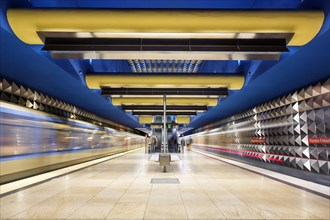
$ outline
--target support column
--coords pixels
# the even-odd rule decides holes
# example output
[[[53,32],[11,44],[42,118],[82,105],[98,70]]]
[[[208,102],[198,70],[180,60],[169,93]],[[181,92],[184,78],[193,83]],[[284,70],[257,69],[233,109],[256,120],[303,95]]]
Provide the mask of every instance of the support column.
[[[163,108],[164,106],[163,113],[163,153],[166,153],[167,151],[167,129],[166,122],[167,124],[166,108],[166,95],[163,95]]]

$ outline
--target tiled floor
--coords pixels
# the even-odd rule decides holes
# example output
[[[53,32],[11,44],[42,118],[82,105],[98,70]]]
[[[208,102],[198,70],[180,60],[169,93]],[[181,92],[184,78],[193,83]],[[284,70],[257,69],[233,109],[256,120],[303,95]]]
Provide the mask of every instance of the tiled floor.
[[[167,173],[162,173],[162,169],[156,162],[147,160],[148,156],[144,154],[144,149],[79,171],[18,192],[1,198],[1,219],[330,219],[330,203],[327,199],[237,167],[209,158],[197,153],[186,151],[182,160],[173,162]],[[176,178],[180,179],[180,184],[150,184],[151,178]]]

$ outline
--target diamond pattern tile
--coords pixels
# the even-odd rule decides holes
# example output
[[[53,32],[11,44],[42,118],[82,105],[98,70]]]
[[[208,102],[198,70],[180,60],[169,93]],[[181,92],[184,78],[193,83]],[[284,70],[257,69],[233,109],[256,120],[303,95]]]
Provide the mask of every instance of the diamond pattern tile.
[[[323,138],[330,137],[330,78],[327,81],[310,86],[255,107],[223,120],[217,123],[220,131],[225,131],[225,133],[216,136],[216,143],[225,143],[229,150],[240,152],[246,158],[253,160],[259,160],[267,163],[278,164],[308,172],[319,173],[323,175],[329,175],[330,163],[330,146],[314,141]],[[59,115],[66,117],[77,118],[81,120],[90,120],[103,121],[104,119],[71,105],[20,85],[1,79],[0,84],[1,94],[0,98],[5,101],[13,103],[33,109]],[[149,65],[146,60],[146,64],[139,62],[140,66],[135,65],[135,68],[143,70]],[[253,143],[251,139],[265,140],[259,143]],[[203,141],[207,141],[208,145],[212,143],[204,137]],[[163,68],[160,63],[159,72]],[[165,68],[173,68],[170,66]]]
[[[316,173],[320,173],[319,164],[318,166],[318,161],[316,160],[310,160],[311,164],[310,163],[311,167],[311,171]]]
[[[268,163],[275,163],[309,172],[324,174],[329,176],[330,146],[316,142],[320,138],[330,137],[330,78],[327,81],[310,86],[255,107],[247,111],[234,116],[230,119],[224,119],[223,127],[222,131],[227,131],[233,129],[239,129],[244,126],[244,131],[250,126],[249,131],[236,132],[232,134],[228,133],[216,141],[224,140],[227,144],[231,137],[234,141],[232,145],[228,144],[234,148],[238,146],[245,146],[238,149],[245,149],[251,152],[260,152],[257,154],[249,153],[250,159],[256,157],[255,160],[261,160]],[[265,145],[259,144],[251,145],[250,138],[259,138],[262,137],[266,139]],[[274,162],[279,160],[283,162]],[[310,142],[310,138],[314,139]],[[236,121],[235,125],[232,124]]]

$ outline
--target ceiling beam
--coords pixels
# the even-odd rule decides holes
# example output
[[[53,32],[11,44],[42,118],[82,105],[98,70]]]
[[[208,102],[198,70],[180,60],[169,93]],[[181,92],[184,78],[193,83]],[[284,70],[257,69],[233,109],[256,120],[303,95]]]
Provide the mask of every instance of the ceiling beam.
[[[178,106],[186,105],[197,106],[195,105],[201,106],[199,105],[206,106],[216,106],[218,102],[218,98],[176,98],[169,97],[166,101],[167,105],[180,105]],[[125,105],[157,105],[162,106],[163,104],[163,98],[112,98],[112,104],[116,106]]]
[[[228,88],[120,88],[102,87],[101,95],[115,97],[133,97],[140,96],[144,97],[149,96],[156,97],[154,96],[162,97],[164,94],[168,97],[176,97],[180,96],[189,97],[220,97],[218,96],[224,97],[228,95]]]
[[[103,87],[122,88],[122,87],[127,88],[217,88],[221,87],[223,88],[227,88],[231,90],[238,90],[242,88],[245,80],[244,75],[231,75],[209,74],[193,74],[193,78],[191,74],[139,74],[106,74],[87,74],[85,78],[87,86],[91,89],[99,89]]]
[[[121,106],[124,111],[143,110],[150,110],[148,111],[156,110],[158,111],[163,110],[164,107],[161,105],[123,105]],[[181,110],[183,111],[187,110],[202,111],[207,111],[209,107],[205,106],[201,106],[191,105],[192,106],[186,105],[177,105],[179,106],[171,105],[167,105],[166,108],[169,111],[173,110],[173,111],[177,110]]]
[[[158,115],[163,115],[163,112],[158,112],[150,111],[152,112],[138,111],[133,111],[132,114],[135,115],[147,115],[151,116]],[[175,115],[187,115],[185,116],[192,115],[196,115],[196,112],[180,112],[170,111],[166,111],[166,115],[168,116]]]
[[[162,51],[191,52],[195,51],[206,52],[271,52],[287,52],[286,42],[286,38],[274,39],[270,38],[262,39],[160,39],[162,38],[155,39],[145,38],[147,39],[139,38],[73,38],[51,37],[46,37],[44,46],[41,50],[56,51],[131,51]]]

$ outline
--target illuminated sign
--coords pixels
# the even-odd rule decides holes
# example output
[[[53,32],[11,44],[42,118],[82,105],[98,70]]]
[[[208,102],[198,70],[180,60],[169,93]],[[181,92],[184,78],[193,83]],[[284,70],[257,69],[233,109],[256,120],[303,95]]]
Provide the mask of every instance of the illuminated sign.
[[[322,144],[329,145],[330,143],[330,137],[323,137],[319,138],[308,138],[309,145],[310,144]]]

